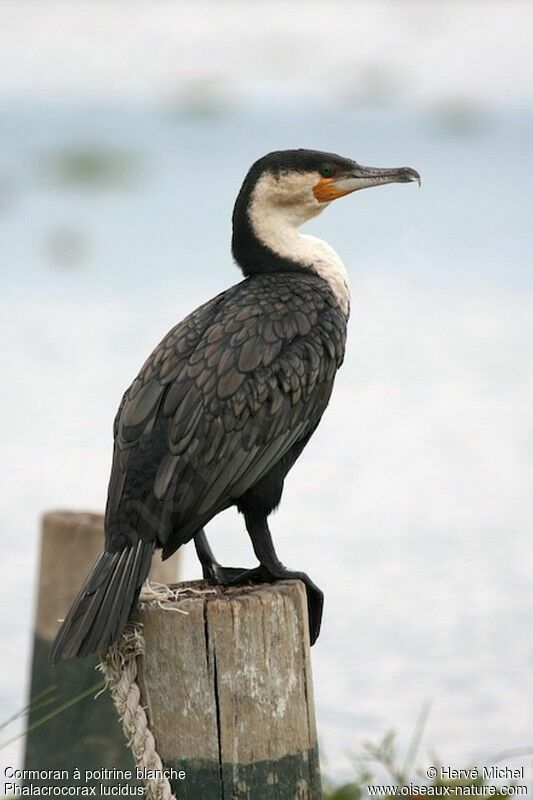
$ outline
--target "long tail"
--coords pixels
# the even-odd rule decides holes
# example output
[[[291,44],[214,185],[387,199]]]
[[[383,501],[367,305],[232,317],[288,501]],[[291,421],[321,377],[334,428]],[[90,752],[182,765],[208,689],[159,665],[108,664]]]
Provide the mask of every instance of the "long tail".
[[[118,552],[105,552],[98,558],[57,634],[52,650],[51,658],[53,663],[65,658],[80,657],[103,650],[118,639],[137,600],[142,584],[147,577],[155,544],[140,541],[134,546],[125,548]]]

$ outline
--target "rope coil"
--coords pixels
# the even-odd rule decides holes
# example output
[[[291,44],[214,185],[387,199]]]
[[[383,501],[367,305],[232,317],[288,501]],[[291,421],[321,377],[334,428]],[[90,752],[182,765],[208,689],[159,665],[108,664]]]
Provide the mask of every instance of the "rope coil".
[[[152,777],[144,779],[148,800],[175,800],[169,780],[163,775],[163,764],[157,751],[154,737],[149,728],[146,712],[141,703],[141,697],[137,680],[138,668],[136,659],[144,653],[144,639],[141,625],[137,623],[129,623],[120,639],[104,653],[99,667],[105,677],[106,683],[116,707],[127,743],[132,752],[136,768],[158,777]]]
[[[151,800],[176,800],[170,782],[164,773],[164,766],[158,753],[154,736],[150,729],[146,711],[141,702],[141,693],[137,683],[138,669],[138,659],[144,654],[145,646],[141,623],[129,621],[120,639],[104,652],[98,668],[103,674],[117,711],[127,743],[132,752],[136,767],[152,777],[144,778],[147,797]],[[147,605],[155,605],[164,610],[187,614],[187,612],[175,607],[175,603],[181,595],[189,593],[199,594],[214,593],[214,590],[200,590],[189,587],[183,588],[172,588],[163,584],[146,582],[140,594],[139,603],[141,608]]]

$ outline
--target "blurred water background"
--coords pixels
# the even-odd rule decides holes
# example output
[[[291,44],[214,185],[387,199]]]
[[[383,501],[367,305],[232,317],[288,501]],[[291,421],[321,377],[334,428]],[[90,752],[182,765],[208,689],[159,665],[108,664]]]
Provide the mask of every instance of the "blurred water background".
[[[323,424],[286,484],[283,506],[271,522],[281,558],[290,565],[307,571],[327,593],[323,632],[313,654],[320,739],[330,772],[343,778],[362,742],[397,726],[404,744],[422,701],[433,701],[424,743],[446,763],[462,767],[508,749],[532,746],[531,626],[533,423],[532,131],[532,4],[512,2],[210,3],[116,2],[4,2],[0,8],[0,333],[2,345],[2,447],[0,720],[25,704],[40,512],[55,507],[103,509],[111,452],[111,423],[122,392],[161,335],[195,306],[240,278],[229,253],[231,206],[249,163],[269,150],[296,146],[332,150],[370,165],[417,167],[424,179],[422,192],[414,186],[389,186],[338,201],[308,227],[338,249],[352,276],[353,307],[347,356]],[[253,563],[242,519],[230,510],[209,526],[214,549],[224,563]],[[193,552],[187,549],[183,577],[199,575]],[[5,765],[18,761],[16,745],[0,753]]]

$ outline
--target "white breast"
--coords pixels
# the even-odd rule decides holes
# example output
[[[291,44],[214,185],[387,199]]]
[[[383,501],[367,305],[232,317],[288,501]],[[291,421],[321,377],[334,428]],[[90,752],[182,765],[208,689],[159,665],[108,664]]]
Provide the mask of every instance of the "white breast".
[[[317,237],[300,233],[297,227],[318,214],[329,204],[318,202],[311,191],[319,177],[306,174],[275,177],[267,173],[259,179],[253,192],[248,209],[250,223],[255,234],[262,244],[281,257],[311,269],[328,283],[343,313],[348,317],[350,306],[350,297],[348,275],[344,264],[332,247]]]
[[[348,274],[345,266],[338,254],[328,243],[314,236],[299,234],[300,238],[306,241],[307,248],[307,264],[321,277],[328,283],[343,313],[348,317],[350,309],[350,294]]]

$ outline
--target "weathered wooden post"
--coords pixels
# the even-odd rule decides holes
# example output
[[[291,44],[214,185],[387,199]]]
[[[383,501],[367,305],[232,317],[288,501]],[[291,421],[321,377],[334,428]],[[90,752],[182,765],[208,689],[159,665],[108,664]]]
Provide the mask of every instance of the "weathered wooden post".
[[[95,691],[88,691],[102,680],[95,670],[98,659],[94,657],[73,661],[61,662],[52,668],[50,664],[51,646],[60,624],[90,569],[103,547],[103,518],[101,514],[54,511],[43,516],[30,699],[53,687],[46,697],[54,701],[29,712],[28,727],[54,709],[87,692],[86,696],[29,733],[26,741],[25,768],[35,770],[65,769],[71,772],[76,766],[83,770],[110,767],[134,768],[131,756],[126,747],[113,705],[106,692],[94,700]],[[173,582],[177,576],[177,563],[174,557],[166,562],[156,561],[149,577],[154,581]]]
[[[138,658],[138,684],[158,753],[165,767],[174,770],[170,783],[178,800],[290,800],[317,800],[322,797],[309,649],[309,639],[305,588],[298,580],[244,588],[206,590],[213,588],[204,583],[178,585],[185,590],[170,608],[147,605],[137,615],[144,637],[145,655]],[[172,613],[172,606],[187,613]]]

